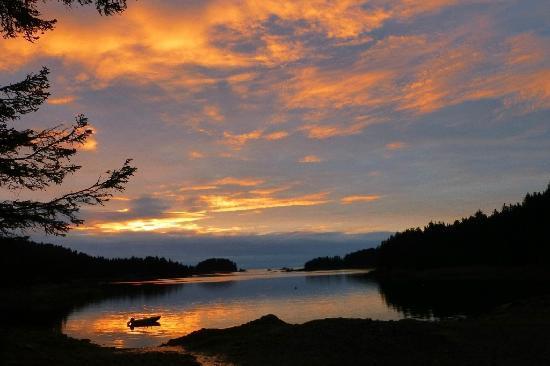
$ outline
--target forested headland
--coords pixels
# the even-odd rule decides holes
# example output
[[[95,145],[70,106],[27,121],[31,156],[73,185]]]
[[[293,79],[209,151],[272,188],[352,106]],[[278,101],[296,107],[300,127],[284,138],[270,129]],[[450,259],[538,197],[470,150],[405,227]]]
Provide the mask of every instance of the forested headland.
[[[489,215],[479,211],[472,215],[452,223],[431,222],[423,228],[412,228],[395,234],[383,241],[378,247],[354,252],[342,257],[324,257],[312,259],[304,264],[305,270],[337,269],[349,268],[410,269],[430,269],[450,267],[497,266],[547,266],[550,262],[550,242],[549,238],[550,216],[550,183],[545,191],[527,194],[521,203],[504,205],[500,211],[495,210]]]
[[[133,257],[127,258],[109,258],[93,256],[57,245],[36,243],[24,238],[5,238],[0,238],[2,253],[0,261],[0,267],[4,277],[11,284],[55,283],[78,280],[110,280],[143,279],[174,277],[183,277],[200,274],[237,271],[237,265],[230,260],[217,258],[203,261],[194,266],[182,264],[165,258],[148,256],[144,258]]]

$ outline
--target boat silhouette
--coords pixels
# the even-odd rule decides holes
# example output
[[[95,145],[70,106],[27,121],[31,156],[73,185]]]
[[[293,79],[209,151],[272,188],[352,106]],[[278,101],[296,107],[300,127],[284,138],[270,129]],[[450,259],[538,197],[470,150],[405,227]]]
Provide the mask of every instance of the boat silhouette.
[[[160,322],[159,324],[158,321],[161,317],[162,316],[154,316],[152,317],[144,318],[140,319],[136,319],[132,317],[127,323],[128,324],[126,325],[132,329],[135,327],[159,326],[160,326]]]

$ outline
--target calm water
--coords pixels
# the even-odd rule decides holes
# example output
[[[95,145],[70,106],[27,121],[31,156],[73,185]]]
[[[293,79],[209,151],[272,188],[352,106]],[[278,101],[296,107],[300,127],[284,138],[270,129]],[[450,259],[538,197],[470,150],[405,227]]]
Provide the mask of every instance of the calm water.
[[[329,317],[343,317],[370,318],[383,320],[400,319],[404,317],[403,313],[387,305],[380,293],[378,284],[364,278],[365,271],[332,271],[309,273],[253,270],[245,273],[175,280],[153,281],[146,285],[158,287],[159,291],[147,296],[143,294],[108,300],[86,306],[69,315],[63,327],[63,332],[75,338],[87,338],[98,344],[119,347],[138,347],[158,345],[172,338],[178,337],[202,328],[222,328],[239,325],[271,313],[290,323],[302,323],[310,320]],[[161,314],[160,326],[129,329],[125,324],[130,317],[139,318]]]

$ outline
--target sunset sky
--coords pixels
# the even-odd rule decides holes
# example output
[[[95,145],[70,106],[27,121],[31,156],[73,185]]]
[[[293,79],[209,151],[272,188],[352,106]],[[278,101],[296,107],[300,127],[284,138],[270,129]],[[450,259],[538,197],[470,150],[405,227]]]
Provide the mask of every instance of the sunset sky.
[[[273,1],[157,1],[129,1],[125,13],[109,17],[99,16],[93,7],[68,9],[58,3],[38,4],[46,18],[58,18],[57,27],[32,44],[22,39],[0,39],[0,85],[15,82],[44,65],[51,69],[51,98],[39,111],[17,122],[21,126],[40,128],[71,122],[76,114],[85,113],[96,133],[78,155],[84,169],[45,195],[53,195],[93,183],[99,172],[119,167],[128,156],[139,169],[124,191],[105,206],[82,210],[86,223],[69,236],[114,238],[143,233],[189,236],[249,235],[299,232],[357,234],[378,231],[395,231],[437,220],[451,221],[481,209],[491,211],[506,202],[518,202],[526,192],[544,190],[550,179],[550,1],[513,0]],[[3,198],[32,197],[23,191],[1,193]]]

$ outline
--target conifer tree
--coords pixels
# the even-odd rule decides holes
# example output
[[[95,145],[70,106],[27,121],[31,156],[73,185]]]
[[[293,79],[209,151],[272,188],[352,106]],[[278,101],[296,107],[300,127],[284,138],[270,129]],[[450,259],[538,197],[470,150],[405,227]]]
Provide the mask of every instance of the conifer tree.
[[[49,96],[48,68],[43,68],[37,73],[30,73],[24,80],[5,86],[0,86],[0,189],[6,191],[36,191],[45,190],[54,185],[61,185],[67,175],[75,173],[82,167],[71,162],[71,158],[78,152],[78,146],[84,144],[93,132],[88,123],[88,119],[83,115],[76,116],[74,125],[67,127],[60,125],[41,130],[17,128],[17,120],[29,113],[36,112]],[[78,217],[79,210],[82,205],[100,205],[109,200],[113,192],[123,190],[125,185],[136,170],[128,158],[120,168],[108,171],[92,184],[80,190],[68,192],[50,200],[42,201],[26,199],[0,200],[0,236],[11,236],[20,234],[32,229],[41,229],[48,234],[63,235],[74,225],[82,224],[83,220]],[[38,0],[0,0],[0,31],[5,38],[14,38],[21,35],[30,42],[36,41],[41,33],[53,29],[56,19],[48,20],[40,18],[41,14],[36,7]],[[122,12],[126,6],[126,0],[59,0],[69,6],[74,4],[85,5],[94,4],[100,13],[106,15]]]

